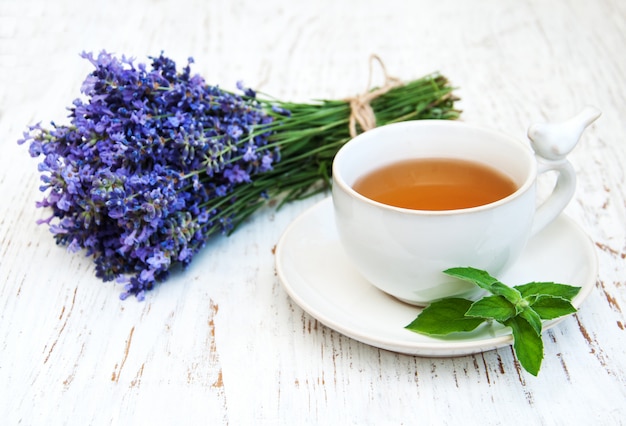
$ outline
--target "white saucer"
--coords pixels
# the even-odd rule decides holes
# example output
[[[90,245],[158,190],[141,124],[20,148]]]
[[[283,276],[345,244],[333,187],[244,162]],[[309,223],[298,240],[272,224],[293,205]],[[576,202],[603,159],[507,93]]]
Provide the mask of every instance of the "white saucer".
[[[396,352],[422,356],[443,357],[477,353],[513,344],[510,330],[497,324],[480,328],[470,333],[459,333],[454,338],[435,339],[409,331],[404,328],[418,315],[420,308],[403,303],[372,286],[353,269],[342,249],[336,232],[331,198],[327,198],[302,214],[287,228],[276,247],[276,266],[278,275],[289,296],[309,314],[327,326],[351,338],[376,347]],[[519,260],[506,274],[499,277],[505,284],[516,285],[532,281],[552,281],[583,287],[572,303],[578,308],[594,287],[597,274],[597,260],[594,246],[585,233],[568,217],[562,215],[532,239]],[[544,330],[561,321],[564,317],[545,323]]]

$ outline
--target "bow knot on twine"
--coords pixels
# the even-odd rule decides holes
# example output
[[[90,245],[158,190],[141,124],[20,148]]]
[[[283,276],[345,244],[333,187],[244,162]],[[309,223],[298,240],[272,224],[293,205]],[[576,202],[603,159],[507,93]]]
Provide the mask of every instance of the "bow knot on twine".
[[[370,103],[380,96],[395,88],[402,86],[403,84],[401,80],[388,74],[385,65],[378,55],[374,54],[370,56],[370,68],[367,88],[365,92],[359,95],[346,99],[349,103],[351,111],[349,119],[349,131],[352,138],[357,135],[357,123],[363,132],[376,127],[376,119],[374,111]],[[384,85],[371,91],[371,84],[374,62],[378,62],[383,72],[385,80]]]

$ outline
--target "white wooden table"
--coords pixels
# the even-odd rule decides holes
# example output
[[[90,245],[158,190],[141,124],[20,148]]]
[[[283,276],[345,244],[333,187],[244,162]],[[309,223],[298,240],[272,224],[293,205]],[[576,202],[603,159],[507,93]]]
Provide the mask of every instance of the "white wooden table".
[[[352,424],[399,425],[422,424],[626,424],[626,191],[624,171],[626,157],[626,2],[619,0],[435,1],[315,1],[115,0],[92,5],[75,0],[0,0],[0,373],[0,418],[3,425],[110,424]],[[509,347],[469,356],[430,359],[389,352],[357,342],[317,322],[289,298],[275,273],[273,249],[288,223],[325,196],[258,213],[231,237],[214,239],[195,260],[191,268],[150,292],[144,302],[118,300],[119,287],[96,279],[91,260],[57,246],[46,228],[34,223],[46,213],[34,207],[40,197],[36,163],[16,141],[30,123],[65,120],[67,106],[78,96],[81,82],[92,67],[77,54],[101,49],[145,59],[162,51],[183,64],[189,55],[196,59],[193,70],[211,82],[233,89],[237,79],[282,99],[341,98],[363,92],[367,83],[369,54],[380,54],[390,73],[407,81],[438,69],[458,87],[464,121],[490,126],[522,138],[530,122],[565,119],[587,104],[596,105],[604,114],[587,132],[570,158],[580,178],[577,193],[565,212],[580,225],[594,242],[599,264],[598,282],[578,312],[544,334],[545,360],[538,378],[519,369]]]

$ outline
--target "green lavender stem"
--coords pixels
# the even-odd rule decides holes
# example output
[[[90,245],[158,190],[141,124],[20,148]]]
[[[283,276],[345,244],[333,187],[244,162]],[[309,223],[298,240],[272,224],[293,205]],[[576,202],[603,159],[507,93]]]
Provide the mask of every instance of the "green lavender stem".
[[[280,197],[280,205],[305,198],[326,190],[330,187],[332,161],[339,148],[350,139],[349,127],[350,107],[348,100],[324,100],[317,103],[293,103],[260,99],[270,109],[273,104],[292,112],[290,118],[278,118],[269,126],[276,132],[269,142],[280,147],[281,161],[275,164],[273,170],[256,177],[254,182],[243,184],[235,191],[238,200],[246,200],[247,208],[239,210],[234,220],[235,228],[249,216],[264,205],[266,201]],[[402,121],[422,119],[457,119],[461,112],[453,107],[457,99],[452,93],[453,89],[446,78],[439,74],[432,74],[390,90],[371,102],[378,126]],[[262,192],[268,198],[261,198]],[[260,132],[267,131],[264,127]]]

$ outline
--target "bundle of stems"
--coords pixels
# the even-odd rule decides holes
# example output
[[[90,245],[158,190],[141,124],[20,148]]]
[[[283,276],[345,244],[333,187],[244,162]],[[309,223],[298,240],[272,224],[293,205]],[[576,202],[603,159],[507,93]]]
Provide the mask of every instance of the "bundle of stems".
[[[235,187],[234,194],[241,200],[248,200],[246,208],[232,208],[230,213],[235,213],[234,228],[262,206],[268,200],[278,203],[278,207],[290,202],[303,199],[327,190],[331,187],[331,172],[333,159],[338,150],[352,138],[349,126],[352,109],[350,99],[340,100],[324,100],[312,103],[294,103],[259,97],[260,102],[266,105],[268,110],[277,105],[290,113],[289,118],[280,119],[265,127],[275,131],[269,142],[280,149],[281,159],[270,171],[256,177],[255,181]],[[410,120],[429,119],[458,119],[461,111],[455,108],[455,102],[459,100],[447,78],[439,73],[433,73],[393,88],[372,100],[371,105],[377,126]]]
[[[212,235],[231,233],[248,217],[269,202],[280,205],[316,194],[330,187],[332,161],[339,148],[359,131],[364,131],[374,123],[379,126],[401,121],[424,119],[454,119],[459,116],[452,87],[444,76],[435,73],[404,84],[394,80],[357,98],[300,103],[286,102],[262,96],[238,83],[242,96],[205,83],[203,78],[190,72],[191,61],[179,72],[173,60],[162,55],[152,58],[151,67],[102,52],[96,58],[90,53],[82,54],[96,69],[87,76],[81,88],[86,100],[76,99],[70,109],[70,124],[32,125],[18,142],[28,144],[31,157],[44,156],[39,166],[44,197],[37,206],[51,209],[51,215],[38,222],[48,225],[58,244],[66,245],[70,251],[83,250],[96,261],[96,275],[105,281],[116,279],[125,286],[120,298],[135,295],[139,299],[158,282],[165,280],[174,265],[186,266]],[[355,105],[369,112],[367,121],[355,114]]]

